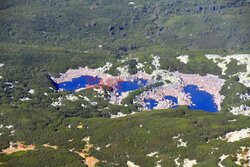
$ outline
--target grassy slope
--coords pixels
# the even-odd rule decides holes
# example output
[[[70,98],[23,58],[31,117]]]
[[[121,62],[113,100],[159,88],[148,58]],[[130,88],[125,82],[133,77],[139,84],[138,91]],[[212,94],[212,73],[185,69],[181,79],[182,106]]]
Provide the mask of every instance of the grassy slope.
[[[137,7],[129,5],[127,1],[119,0],[109,0],[102,2],[95,0],[78,1],[58,0],[53,1],[27,0],[0,1],[0,62],[6,65],[0,69],[0,75],[4,77],[0,81],[0,114],[4,113],[0,118],[0,124],[8,125],[13,124],[16,130],[14,136],[10,136],[10,130],[5,128],[1,129],[0,148],[7,148],[9,141],[25,141],[29,144],[34,144],[38,145],[38,150],[25,153],[20,153],[9,156],[0,155],[0,160],[11,166],[72,166],[83,166],[82,159],[74,153],[70,153],[67,149],[75,147],[79,152],[84,144],[80,140],[85,136],[91,136],[91,143],[102,148],[100,152],[92,150],[92,154],[101,160],[107,160],[109,167],[113,163],[126,164],[127,159],[143,166],[147,163],[150,167],[161,158],[163,166],[173,166],[175,158],[180,155],[180,163],[184,158],[195,159],[199,162],[198,166],[209,166],[214,165],[219,161],[218,157],[224,154],[235,153],[240,146],[249,145],[249,138],[232,144],[221,141],[215,141],[207,144],[206,141],[215,137],[222,136],[227,132],[249,127],[249,118],[242,116],[235,116],[221,112],[216,114],[184,109],[176,109],[157,111],[148,111],[124,118],[115,119],[97,118],[86,119],[90,117],[108,117],[108,112],[115,113],[120,111],[128,113],[136,109],[110,105],[111,110],[101,112],[97,109],[107,106],[107,102],[94,98],[94,92],[80,92],[98,101],[98,105],[94,107],[89,106],[84,110],[79,107],[82,102],[65,102],[65,107],[53,107],[49,105],[60,96],[64,96],[69,92],[55,93],[47,88],[52,85],[48,78],[50,72],[54,76],[71,68],[76,68],[80,66],[88,66],[93,68],[101,66],[107,61],[115,63],[120,57],[124,58],[131,53],[141,61],[148,61],[146,71],[150,72],[149,67],[152,53],[161,57],[161,68],[189,73],[199,73],[203,75],[207,73],[220,74],[220,69],[205,58],[203,53],[218,53],[222,55],[234,53],[249,53],[249,23],[248,18],[250,9],[246,2],[229,0],[207,1],[191,0],[187,1],[163,0],[134,1]],[[226,91],[226,85],[222,91],[229,98],[222,104],[226,105],[240,102],[235,94],[239,91],[243,93],[250,91],[233,80],[227,80],[227,84],[233,83],[236,91]],[[182,139],[188,143],[186,148],[177,148],[177,141],[171,138],[180,133]],[[177,61],[175,57],[182,54],[190,54],[190,62],[186,65]],[[59,146],[58,151],[40,147],[44,142]],[[159,151],[159,158],[149,158],[144,155],[154,151]],[[13,90],[6,87],[7,81],[11,82],[18,81]],[[32,96],[26,92],[32,87],[37,92]],[[32,101],[20,102],[21,97],[31,97]],[[84,129],[75,129],[79,122],[84,123]],[[236,122],[230,123],[226,121],[236,118]],[[71,138],[75,138],[73,143],[66,142]],[[48,92],[50,96],[44,97],[43,92]],[[103,45],[102,49],[98,48],[99,43]],[[111,142],[111,147],[104,146]],[[70,123],[73,129],[67,128]],[[216,146],[219,150],[213,150]],[[214,154],[209,154],[212,150]]]
[[[164,166],[174,166],[174,159],[180,156],[179,162],[183,162],[183,158],[196,159],[199,166],[214,165],[220,161],[218,157],[224,154],[235,154],[240,147],[250,145],[250,139],[239,140],[239,142],[229,143],[221,140],[217,140],[207,143],[208,140],[221,136],[228,132],[245,128],[250,126],[248,117],[240,116],[234,116],[230,114],[216,113],[209,113],[201,111],[193,111],[184,107],[174,109],[155,111],[146,111],[130,116],[116,119],[98,118],[89,119],[73,118],[63,118],[49,122],[49,126],[44,129],[39,130],[40,135],[39,138],[28,139],[28,137],[23,136],[22,139],[18,138],[18,140],[30,140],[38,146],[44,142],[59,146],[58,151],[40,148],[36,151],[31,151],[26,154],[18,156],[11,155],[6,157],[1,156],[1,159],[6,158],[11,165],[15,162],[15,166],[23,165],[28,166],[29,162],[21,161],[17,159],[37,159],[38,162],[41,159],[39,155],[43,155],[45,159],[49,156],[55,157],[55,161],[64,159],[64,156],[68,158],[67,163],[70,162],[71,157],[75,157],[75,162],[80,162],[80,158],[77,158],[74,153],[67,152],[67,149],[75,148],[80,151],[84,144],[81,140],[84,136],[90,136],[90,142],[94,144],[94,148],[101,147],[100,151],[91,148],[91,154],[101,160],[105,160],[109,163],[100,163],[99,166],[113,166],[112,164],[118,163],[120,166],[124,166],[128,160],[142,166],[153,166],[158,160],[162,160],[161,164]],[[176,139],[172,139],[173,136],[177,136],[179,134],[182,141],[187,142],[187,147],[176,147],[180,143]],[[147,157],[146,155],[155,151],[159,152],[158,158],[154,157]],[[57,130],[53,132],[53,124],[57,122],[59,123]],[[84,125],[83,129],[76,128],[80,121]],[[46,160],[44,164],[52,164],[51,160]],[[68,142],[67,140],[73,138],[75,142]],[[232,119],[238,120],[234,122],[227,122]],[[73,125],[71,129],[67,127],[69,124]],[[107,143],[112,145],[106,148]],[[218,150],[212,149],[217,147]],[[50,152],[47,154],[44,152]]]

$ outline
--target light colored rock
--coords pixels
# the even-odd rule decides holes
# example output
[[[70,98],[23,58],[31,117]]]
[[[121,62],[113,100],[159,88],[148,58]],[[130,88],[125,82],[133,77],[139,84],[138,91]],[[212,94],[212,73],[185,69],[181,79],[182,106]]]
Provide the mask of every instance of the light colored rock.
[[[152,157],[157,155],[159,153],[157,151],[147,154],[148,157]]]
[[[66,99],[71,101],[75,101],[78,100],[78,97],[72,94],[68,94],[70,95],[66,95]]]
[[[184,159],[183,167],[191,167],[197,164],[196,160],[194,160]]]
[[[62,103],[63,99],[64,98],[60,97],[59,96],[58,101],[52,103],[51,105],[54,106],[62,106]]]
[[[110,115],[110,118],[118,118],[127,116],[127,114],[124,114],[120,112],[118,112],[117,115]]]
[[[160,66],[160,62],[159,61],[160,57],[152,55],[150,56],[153,58],[152,65],[156,68],[154,69],[158,70]]]
[[[127,65],[123,67],[119,67],[116,69],[120,71],[120,75],[118,76],[123,77],[129,77],[130,75],[129,71],[128,73],[129,67],[128,65]]]
[[[33,94],[35,93],[35,90],[34,89],[30,89],[28,92],[28,93]]]
[[[127,3],[130,5],[134,5],[136,3],[132,2]]]
[[[250,94],[246,93],[244,94],[239,94],[240,99],[244,101],[245,100],[249,100],[250,98]]]
[[[0,67],[3,67],[5,65],[2,63],[0,63]]]
[[[13,125],[4,126],[8,129],[10,129],[14,127]]]
[[[219,167],[226,167],[224,166],[220,163],[230,155],[224,155],[224,154],[220,157],[218,158],[220,158],[220,162],[218,164]]]
[[[27,101],[31,100],[31,99],[27,97],[23,97],[23,98],[18,99],[21,101]]]
[[[189,60],[189,56],[187,55],[182,55],[177,57],[175,57],[181,61],[179,62],[184,62],[182,63],[187,64]]]
[[[245,138],[250,138],[250,128],[245,128],[247,129],[242,129],[239,131],[230,132],[225,135],[225,140],[227,140],[227,142],[233,142],[241,140]]]
[[[238,115],[241,114],[246,116],[250,116],[250,107],[242,104],[243,105],[241,105],[238,107],[231,107],[233,108],[229,111],[234,115]]]
[[[85,96],[83,97],[85,101],[89,101],[91,100],[87,97]]]
[[[239,60],[238,65],[242,64],[246,64],[246,72],[240,72],[237,74],[236,74],[239,78],[239,82],[243,84],[247,87],[250,87],[250,77],[248,76],[250,73],[250,54],[238,54],[230,55],[223,57],[222,57],[218,55],[213,55],[207,54],[205,55],[208,59],[212,59],[214,63],[218,63],[217,64],[222,70],[222,75],[225,75],[225,71],[227,70],[227,63],[228,65],[231,61],[231,59],[236,59],[238,62]],[[219,60],[223,62],[221,62],[217,61]]]
[[[176,139],[180,137],[180,134],[176,135],[178,136],[173,136],[172,139]]]
[[[90,102],[91,105],[97,105],[99,103],[95,102]]]
[[[156,166],[154,167],[161,167],[160,163],[161,163],[162,160],[160,160],[156,162]]]
[[[112,67],[112,63],[108,62],[106,62],[106,64],[102,67],[98,68],[97,70],[101,73],[105,72],[105,71],[110,69]]]
[[[237,161],[235,161],[235,164],[242,166],[241,165],[244,167],[249,167],[250,166],[250,162],[246,162],[246,163],[242,165],[241,162],[241,160],[248,161],[246,160],[250,160],[250,147],[241,147],[242,151],[242,152],[238,154],[237,152],[236,156],[237,154]],[[244,151],[247,150],[249,151]]]
[[[5,82],[5,85],[8,85],[9,88],[14,88],[14,85],[10,82]]]
[[[182,139],[180,139],[177,141],[181,143],[176,146],[178,147],[186,147],[187,146],[187,142],[183,142]]]
[[[138,63],[136,66],[137,69],[144,68],[144,65],[142,63]]]
[[[180,156],[178,157],[174,160],[177,167],[178,167],[182,164],[178,162]]]
[[[235,122],[237,120],[235,119],[231,119],[233,120],[228,120],[228,122]]]
[[[130,161],[127,161],[127,163],[128,167],[141,167],[137,165]]]

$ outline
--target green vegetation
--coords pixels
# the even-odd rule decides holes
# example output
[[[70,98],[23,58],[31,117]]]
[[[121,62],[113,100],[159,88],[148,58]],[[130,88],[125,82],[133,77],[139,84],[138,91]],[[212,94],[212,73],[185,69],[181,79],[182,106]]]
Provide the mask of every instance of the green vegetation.
[[[214,51],[216,50],[195,50],[191,51],[185,50],[185,51],[174,49],[172,49],[164,47],[154,46],[155,47],[150,47],[146,49],[143,51],[137,51],[134,53],[134,57],[138,57],[140,62],[142,63],[146,61],[145,67],[144,69],[147,73],[147,68],[151,68],[151,72],[154,68],[151,63],[152,62],[152,58],[147,59],[144,57],[151,57],[150,55],[152,54],[160,57],[160,64],[162,69],[165,69],[174,72],[174,71],[178,71],[184,73],[191,73],[189,74],[197,73],[201,75],[212,74],[217,75],[221,75],[221,70],[212,60],[208,60],[204,55],[204,54],[211,53],[216,54],[220,54],[221,52],[220,50]],[[189,55],[189,60],[187,64],[185,64],[176,59],[179,55]]]
[[[101,163],[97,166],[112,166],[112,163],[117,163],[121,166],[125,165],[128,160],[142,166],[151,166],[160,159],[163,167],[170,163],[174,167],[174,159],[180,156],[179,162],[183,162],[183,158],[196,159],[198,163],[205,164],[215,164],[219,162],[219,157],[223,154],[234,154],[239,150],[241,146],[246,146],[250,144],[250,139],[244,139],[237,142],[231,143],[221,140],[213,140],[208,143],[206,142],[210,140],[222,136],[227,132],[244,128],[249,127],[249,118],[244,116],[234,116],[229,113],[209,113],[202,111],[193,111],[184,106],[174,109],[154,111],[146,111],[122,118],[113,119],[105,118],[97,118],[85,119],[78,117],[66,117],[59,110],[52,113],[44,112],[39,112],[40,116],[35,120],[34,124],[26,124],[24,130],[24,118],[28,122],[34,119],[20,114],[18,122],[13,123],[17,130],[15,136],[15,140],[24,140],[37,146],[38,150],[29,152],[17,156],[7,155],[0,155],[2,161],[19,166],[28,166],[33,163],[39,166],[50,165],[52,162],[46,158],[53,157],[54,164],[65,164],[72,163],[77,165],[81,163],[81,158],[67,150],[73,148],[79,150],[83,148],[85,143],[80,140],[85,136],[90,136],[90,142],[95,145],[91,150],[91,155],[100,160],[106,160],[107,164]],[[40,147],[40,145],[46,143],[59,146],[58,150]],[[188,143],[186,147],[177,147],[179,138]],[[148,157],[145,155],[156,151],[158,152],[158,158],[154,157]],[[11,122],[9,113],[5,113],[6,122]],[[81,122],[83,125],[83,129],[77,129],[76,127]],[[177,140],[172,138],[180,134]],[[234,122],[227,122],[234,119],[238,120]],[[95,150],[96,147],[100,147],[100,151]],[[25,132],[31,132],[27,136]],[[73,138],[73,142],[67,142]],[[50,118],[50,120],[42,119],[43,118]],[[110,143],[110,147],[105,146]],[[71,124],[71,128],[67,127]]]
[[[242,84],[238,82],[238,77],[233,77],[229,79],[228,79],[222,87],[220,93],[225,96],[225,99],[223,100],[222,107],[225,107],[233,104],[238,103],[241,101],[239,95],[240,94],[250,93],[250,90]]]
[[[229,167],[239,167],[241,166],[236,164],[233,162],[237,160],[231,156],[230,156],[228,157],[224,160],[223,159],[222,165]]]
[[[216,166],[222,154],[233,154],[221,163],[226,166],[234,166],[235,155],[241,146],[250,146],[249,138],[232,143],[228,143],[223,140],[210,140],[224,135],[228,132],[249,127],[249,117],[243,116],[235,116],[227,112],[231,106],[236,106],[243,104],[250,106],[250,100],[241,101],[237,93],[250,93],[248,88],[238,82],[238,77],[221,76],[221,70],[213,61],[206,58],[203,54],[218,54],[223,56],[238,53],[250,53],[250,40],[249,1],[219,0],[167,0],[134,0],[135,5],[123,0],[45,0],[13,0],[9,1],[3,0],[0,4],[0,63],[4,64],[0,69],[0,150],[10,147],[9,142],[23,141],[27,144],[36,144],[36,150],[32,151],[14,153],[9,155],[0,154],[0,166],[85,166],[81,157],[68,149],[75,148],[76,152],[84,148],[83,137],[90,136],[90,141],[94,146],[89,153],[101,161],[97,166],[126,166],[127,159],[142,167],[155,166],[158,160],[162,166],[175,166],[174,160],[178,157],[181,164],[185,158],[198,160],[197,166]],[[128,105],[115,105],[109,103],[109,89],[102,94],[94,90],[83,90],[79,92],[58,92],[50,77],[57,77],[68,70],[87,66],[91,68],[102,67],[106,62],[110,62],[114,65],[105,72],[119,77],[118,67],[128,66],[130,75],[142,70],[150,74],[156,69],[152,64],[153,59],[151,55],[159,56],[162,69],[187,73],[196,73],[201,75],[212,74],[222,77],[227,80],[220,93],[225,96],[222,106],[222,112],[212,113],[201,111],[193,111],[184,106],[167,110],[139,112],[138,105],[132,103],[135,97],[152,88],[162,86],[161,82],[132,92],[121,102]],[[237,60],[233,60],[228,64],[226,74],[231,75],[245,71],[245,65],[237,65]],[[135,111],[139,113],[122,118],[110,119],[110,115],[119,113],[129,114]],[[187,147],[177,147],[179,139],[172,139],[179,134],[182,140],[187,142]],[[189,60],[186,65],[175,58],[181,55],[189,55]],[[45,143],[58,146],[58,150],[42,147]],[[73,102],[66,98],[70,93],[79,99]],[[158,151],[158,158],[145,156],[154,151]],[[52,102],[57,102],[62,97],[62,105],[52,106]],[[27,92],[31,89],[35,89],[34,95]],[[144,64],[142,68],[137,68],[138,63]],[[84,125],[82,129],[75,128],[80,124]],[[235,118],[236,122],[227,122]],[[160,75],[154,79],[161,80]],[[164,80],[166,85],[171,81]],[[98,152],[97,147],[102,148]],[[67,141],[73,138],[72,142]],[[111,144],[109,148],[105,146]]]
[[[134,101],[135,97],[141,94],[146,91],[148,91],[153,88],[161,86],[165,83],[162,82],[158,82],[158,83],[153,84],[149,86],[147,86],[143,88],[130,92],[128,96],[122,100],[122,104],[126,104],[129,105],[133,104],[133,99]]]
[[[5,167],[9,167],[10,166],[14,167],[25,166],[38,166],[36,167],[45,166],[74,166],[85,167],[87,166],[82,163],[82,158],[75,153],[72,153],[67,150],[55,150],[51,148],[49,148],[39,147],[38,149],[33,151],[23,152],[25,154],[21,154],[17,155],[17,153],[14,153],[10,155],[1,155],[0,160],[1,162],[6,161],[9,163],[5,163],[1,166]]]
[[[237,74],[239,72],[246,72],[246,64],[242,64],[238,65],[238,63],[237,65],[238,61],[234,59],[232,59],[228,65],[227,63],[227,68],[226,72],[225,70],[226,74],[230,75]]]

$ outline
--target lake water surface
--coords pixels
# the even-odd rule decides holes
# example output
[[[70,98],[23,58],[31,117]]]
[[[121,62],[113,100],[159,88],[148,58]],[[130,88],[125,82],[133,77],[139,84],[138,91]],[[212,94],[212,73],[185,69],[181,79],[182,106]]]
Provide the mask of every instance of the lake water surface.
[[[200,110],[204,110],[210,112],[218,112],[218,108],[216,104],[214,103],[213,96],[210,94],[204,91],[198,89],[198,87],[194,85],[188,85],[184,87],[184,91],[185,93],[189,93],[191,97],[191,102],[192,100],[193,105],[190,106],[191,109]]]
[[[95,85],[99,83],[100,82],[100,78],[95,77],[87,75],[82,76],[77,78],[72,79],[72,81],[64,82],[57,85],[60,90],[60,88],[63,89],[65,91],[74,91],[80,88],[84,88],[88,85]]]
[[[116,91],[119,95],[120,97],[121,93],[122,92],[126,92],[136,90],[140,88],[145,86],[147,82],[147,80],[141,79],[137,79],[139,80],[131,81],[125,81],[119,82],[117,86],[116,87],[117,91]]]
[[[210,112],[217,112],[218,110],[217,106],[214,102],[213,97],[212,95],[204,91],[198,89],[198,87],[194,85],[188,85],[184,87],[184,92],[190,94],[191,100],[193,104],[190,106],[188,106],[192,109],[199,110],[204,110]],[[77,78],[75,78],[71,81],[58,84],[57,86],[65,91],[74,91],[80,88],[84,88],[88,85],[95,85],[99,83],[101,79],[99,78],[87,75],[85,75]],[[120,96],[122,92],[126,92],[136,90],[141,88],[142,87],[146,86],[147,80],[141,79],[136,79],[138,80],[130,81],[124,81],[118,82],[118,86],[117,84],[115,88],[116,88],[117,96]],[[152,109],[157,106],[158,102],[154,99],[144,99],[144,102],[148,104],[145,105],[150,109]],[[164,99],[171,100],[172,102],[173,107],[177,107],[178,102],[177,98],[176,98],[172,96],[165,96]]]

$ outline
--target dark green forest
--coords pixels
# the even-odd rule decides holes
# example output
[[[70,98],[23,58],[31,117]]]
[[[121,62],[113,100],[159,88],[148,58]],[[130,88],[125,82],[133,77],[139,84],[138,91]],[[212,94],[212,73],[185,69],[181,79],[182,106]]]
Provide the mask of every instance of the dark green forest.
[[[220,161],[219,157],[223,154],[230,156],[221,163],[226,166],[238,166],[234,163],[235,158],[241,147],[250,145],[250,139],[246,138],[237,142],[229,143],[224,140],[211,140],[220,137],[225,137],[226,133],[250,127],[249,117],[242,115],[233,115],[228,112],[232,106],[238,106],[242,104],[250,106],[250,100],[241,101],[237,93],[250,94],[249,88],[238,82],[239,78],[233,75],[246,69],[246,65],[237,65],[237,60],[230,61],[225,75],[221,75],[221,69],[213,61],[206,58],[204,54],[217,54],[223,56],[233,54],[250,53],[250,1],[246,0],[138,0],[131,1],[120,0],[0,0],[0,63],[4,64],[0,69],[0,135],[0,150],[8,148],[10,142],[24,141],[25,144],[34,144],[37,149],[30,151],[25,151],[8,154],[0,154],[0,166],[13,166],[20,167],[41,166],[56,167],[61,166],[70,167],[86,166],[83,158],[68,149],[75,148],[76,152],[82,150],[85,143],[81,141],[85,136],[90,136],[90,143],[94,145],[90,150],[90,155],[100,160],[95,166],[126,166],[128,159],[141,167],[156,166],[159,159],[162,167],[176,166],[175,159],[179,156],[179,162],[183,162],[185,158],[197,160],[197,167],[214,167]],[[109,103],[109,90],[105,90],[104,96],[93,90],[87,89],[77,92],[57,91],[57,86],[51,81],[51,76],[56,77],[70,69],[81,67],[97,68],[103,66],[106,62],[110,62],[114,65],[106,72],[115,76],[119,75],[117,67],[129,65],[129,73],[134,74],[139,70],[136,66],[138,62],[145,62],[144,71],[151,74],[154,69],[151,54],[160,56],[161,69],[191,74],[195,73],[203,76],[207,74],[214,74],[226,80],[220,92],[225,98],[222,104],[222,110],[217,113],[210,113],[198,110],[191,110],[186,106],[165,110],[139,111],[139,106],[133,103],[135,97],[152,88],[162,86],[162,82],[133,91],[121,102],[125,105],[116,105]],[[175,58],[179,55],[190,55],[189,61],[186,65]],[[122,118],[111,119],[110,116],[119,113],[129,114],[133,112],[139,112]],[[177,147],[179,139],[172,139],[179,134],[188,147]],[[76,95],[80,99],[76,101],[65,100],[68,94]],[[63,98],[63,106],[51,106],[53,102],[58,101],[58,98]],[[45,143],[58,146],[58,149],[43,147]],[[149,157],[145,155],[158,151],[158,157]],[[31,89],[35,89],[34,95],[27,92]],[[82,129],[76,128],[79,124],[83,125]],[[90,101],[86,101],[82,96],[86,96]],[[24,97],[31,100],[21,101]],[[128,58],[126,62],[119,61]],[[13,124],[13,128],[6,127]],[[112,146],[106,148],[107,143]],[[74,138],[73,142],[67,141]],[[129,58],[137,58],[137,61]],[[91,102],[97,102],[95,106]],[[227,120],[237,120],[233,122]],[[101,148],[98,152],[97,147]]]

